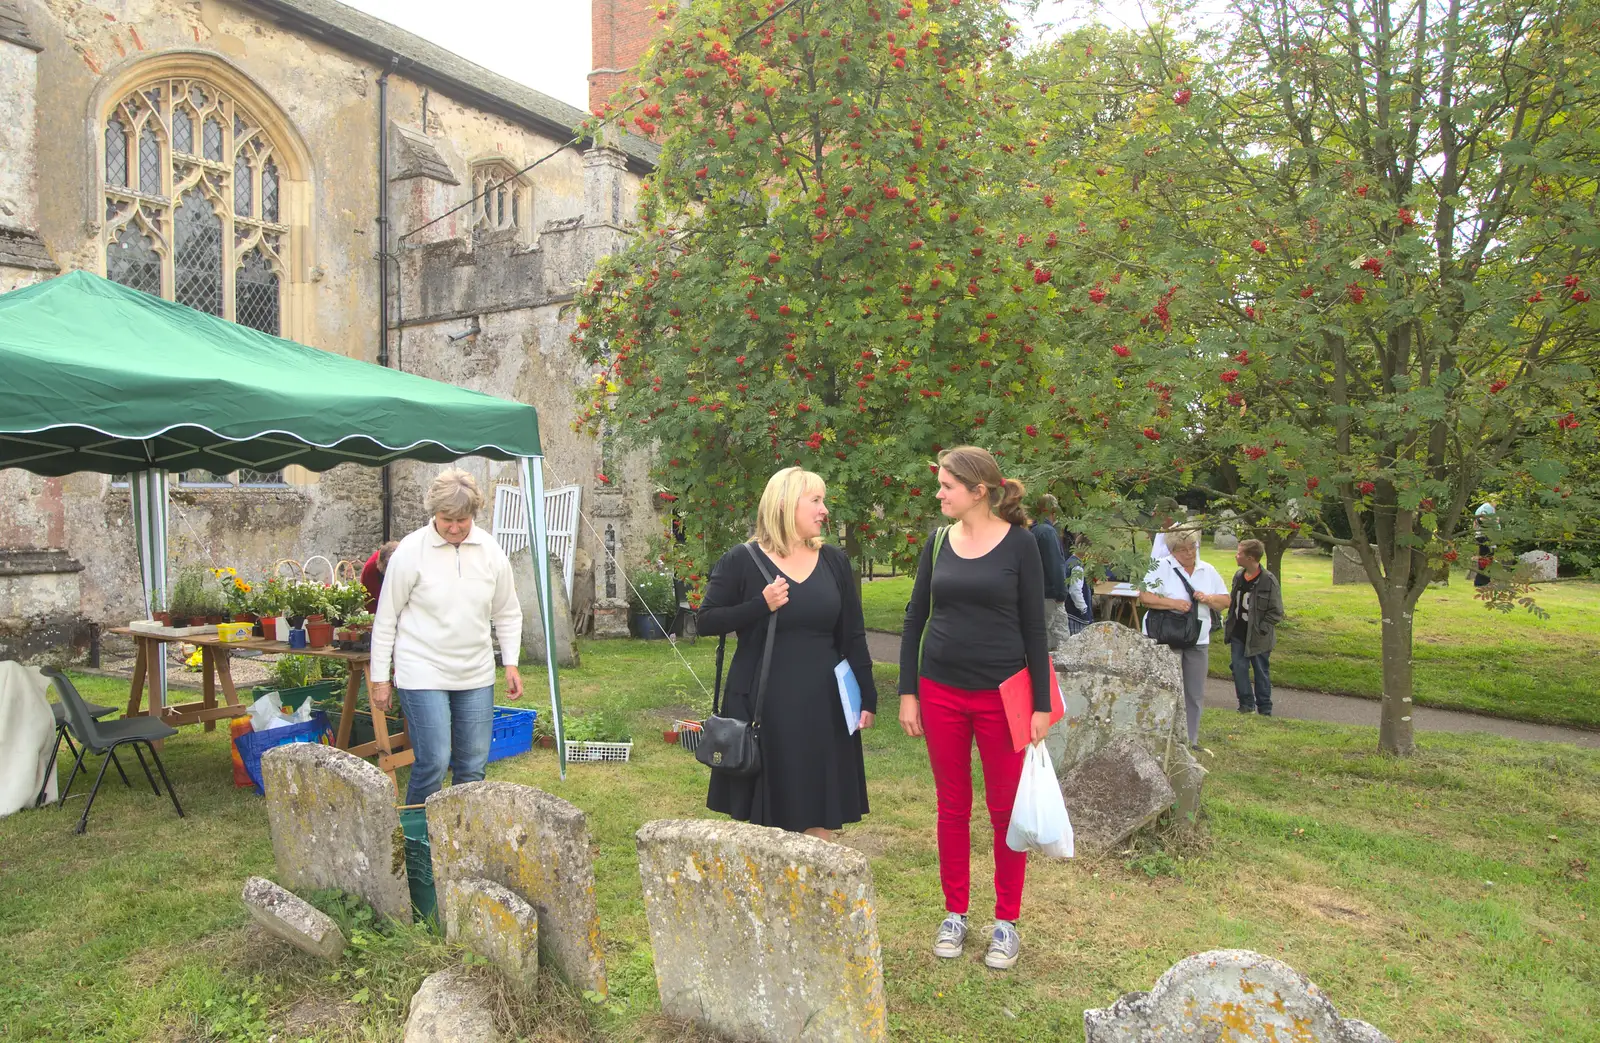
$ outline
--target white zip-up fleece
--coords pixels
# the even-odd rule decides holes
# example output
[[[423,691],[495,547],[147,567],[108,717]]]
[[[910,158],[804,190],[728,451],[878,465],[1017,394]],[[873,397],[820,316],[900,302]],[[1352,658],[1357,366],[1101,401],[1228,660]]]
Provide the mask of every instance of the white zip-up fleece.
[[[516,666],[519,657],[522,616],[509,561],[495,539],[475,525],[460,546],[450,545],[430,523],[404,537],[388,562],[373,628],[371,654],[371,679],[376,682],[388,681],[392,664],[396,687],[410,689],[460,691],[488,686],[496,680],[490,625],[506,666]]]

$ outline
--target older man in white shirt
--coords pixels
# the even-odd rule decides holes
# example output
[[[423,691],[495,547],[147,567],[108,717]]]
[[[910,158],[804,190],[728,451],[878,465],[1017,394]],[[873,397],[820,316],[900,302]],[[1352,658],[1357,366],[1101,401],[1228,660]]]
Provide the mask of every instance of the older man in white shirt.
[[[1143,583],[1148,589],[1139,595],[1139,602],[1148,608],[1187,612],[1192,604],[1191,591],[1202,607],[1199,616],[1202,625],[1196,646],[1176,650],[1180,656],[1184,690],[1188,740],[1192,748],[1198,748],[1198,735],[1213,620],[1212,610],[1227,610],[1229,602],[1228,586],[1215,568],[1198,557],[1199,532],[1181,528],[1165,534],[1169,554],[1158,561]]]

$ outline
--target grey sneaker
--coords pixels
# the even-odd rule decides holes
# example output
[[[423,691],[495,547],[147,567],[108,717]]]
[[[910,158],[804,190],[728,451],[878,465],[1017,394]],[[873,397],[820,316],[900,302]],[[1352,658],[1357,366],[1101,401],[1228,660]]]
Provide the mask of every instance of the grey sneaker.
[[[940,925],[933,948],[934,955],[940,958],[951,959],[960,957],[963,952],[964,942],[968,932],[966,918],[955,914],[949,914]]]
[[[989,968],[1005,970],[1012,968],[1017,961],[1020,951],[1020,936],[1014,924],[1006,921],[997,921],[993,928],[990,943],[984,961]]]

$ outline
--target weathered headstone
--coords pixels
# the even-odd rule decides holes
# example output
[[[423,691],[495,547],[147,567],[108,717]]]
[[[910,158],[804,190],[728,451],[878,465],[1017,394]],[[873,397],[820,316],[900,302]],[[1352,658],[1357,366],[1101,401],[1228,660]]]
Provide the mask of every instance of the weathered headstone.
[[[1213,539],[1213,544],[1216,549],[1236,549],[1239,544],[1234,512],[1230,511],[1223,511],[1215,527]]]
[[[261,762],[266,805],[278,874],[287,886],[300,892],[335,887],[366,900],[379,915],[410,923],[412,914],[405,863],[404,840],[398,817],[394,784],[385,773],[363,759],[333,747],[316,743],[294,743],[267,750]]]
[[[446,940],[460,944],[499,967],[509,979],[527,994],[531,994],[536,986],[538,966],[538,916],[533,907],[507,888],[487,880],[473,878],[450,880],[441,891],[442,922]]]
[[[541,664],[546,662],[546,643],[538,593],[539,589],[533,556],[524,549],[510,555],[515,589],[522,611],[522,650],[526,662]],[[560,562],[553,557],[549,561],[552,596],[552,607],[557,666],[575,667],[578,662],[570,608]]]
[[[804,835],[734,821],[657,821],[646,823],[637,834],[643,892],[663,1013],[695,1022],[719,1036],[758,1041],[877,1041],[887,1037],[884,988],[870,865],[862,853]]]
[[[242,900],[255,922],[270,933],[311,954],[336,962],[344,951],[346,940],[336,923],[325,914],[275,883],[260,877],[250,877],[242,891]]]
[[[463,968],[446,968],[427,977],[412,998],[403,1043],[497,1043],[503,1038],[494,1023],[492,993],[487,984]]]
[[[542,956],[576,988],[606,994],[605,968],[600,940],[589,832],[584,813],[572,804],[532,787],[491,780],[448,787],[427,799],[427,811],[436,888],[447,888],[451,881],[482,878],[507,888],[538,911],[538,938]]]
[[[1527,577],[1527,582],[1538,583],[1554,582],[1558,577],[1558,557],[1551,552],[1540,550],[1533,550],[1521,554],[1518,559]]]
[[[1066,715],[1052,727],[1044,742],[1059,775],[1063,775],[1117,736],[1131,736],[1164,763],[1169,761],[1177,732],[1184,727],[1181,672],[1177,654],[1130,629],[1111,623],[1097,623],[1086,628],[1053,656]]]
[[[1175,802],[1176,794],[1158,760],[1134,738],[1125,736],[1115,739],[1068,771],[1061,779],[1062,792],[1073,828],[1078,853],[1086,857],[1105,853],[1166,811]]]
[[[1166,768],[1166,776],[1175,794],[1173,807],[1179,830],[1192,830],[1197,824],[1201,808],[1203,783],[1208,772],[1193,755],[1187,746],[1182,743],[1175,743]]]
[[[1084,1011],[1085,1043],[1156,1043],[1169,1040],[1294,1041],[1298,1043],[1394,1043],[1366,1022],[1340,1017],[1327,997],[1307,978],[1280,961],[1246,950],[1219,950],[1188,956],[1163,974],[1150,992],[1127,993],[1109,1008]]]
[[[1332,571],[1332,584],[1338,585],[1365,584],[1369,582],[1368,577],[1357,550],[1352,547],[1339,546],[1334,549]],[[1378,549],[1374,545],[1372,549],[1375,554]]]

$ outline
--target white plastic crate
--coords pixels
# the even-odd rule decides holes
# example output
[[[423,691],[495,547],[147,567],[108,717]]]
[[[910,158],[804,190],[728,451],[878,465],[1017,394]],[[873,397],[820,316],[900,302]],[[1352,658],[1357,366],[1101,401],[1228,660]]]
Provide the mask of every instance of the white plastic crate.
[[[566,745],[567,759],[569,763],[580,762],[625,762],[629,761],[633,743],[597,742],[573,742]]]

